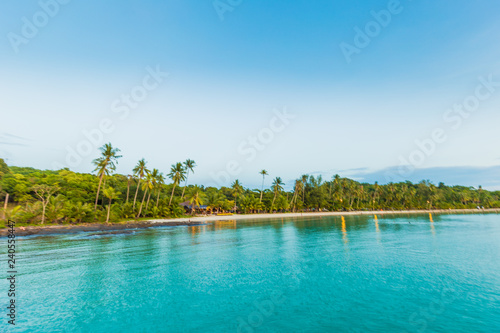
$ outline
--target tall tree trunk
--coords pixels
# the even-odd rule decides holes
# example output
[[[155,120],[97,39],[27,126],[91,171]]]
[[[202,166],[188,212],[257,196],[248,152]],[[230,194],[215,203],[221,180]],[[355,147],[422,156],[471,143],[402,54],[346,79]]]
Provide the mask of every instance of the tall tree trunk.
[[[290,204],[290,206],[292,210],[292,212],[295,212],[294,202],[296,198],[296,191],[295,191],[291,201]]]
[[[42,219],[41,224],[44,224],[45,220],[45,217],[46,207],[48,203],[48,199],[47,202],[43,201],[42,202],[42,208],[43,206],[42,213]]]
[[[177,184],[175,183],[174,182],[174,186],[172,191],[170,200],[169,205],[169,206],[171,205],[174,194],[175,189]]]
[[[138,193],[140,186],[141,178],[139,178],[136,191],[134,198],[133,207],[135,209],[136,202]]]
[[[94,212],[96,211],[97,205],[98,200],[101,186],[103,177],[104,176],[104,172],[99,178],[99,183],[97,192],[96,197],[95,203]]]
[[[137,214],[137,218],[139,218],[141,214],[143,205],[147,191],[147,188],[144,192],[143,199],[142,199],[138,215]]]
[[[128,178],[127,185],[127,192],[126,199],[126,203],[128,203],[129,199],[130,182],[130,178]]]
[[[3,219],[5,219],[6,218],[7,208],[8,201],[9,197],[9,193],[6,193],[5,201],[3,211]]]
[[[265,176],[263,176],[262,187],[260,197],[260,203],[262,202],[263,194],[264,184],[265,180]]]
[[[150,199],[151,195],[151,191],[149,191],[147,202],[146,206],[146,210],[148,210]]]
[[[303,187],[304,185],[302,198],[303,202],[303,206],[302,211],[304,211],[305,205],[305,186],[306,186],[304,183]]]
[[[275,193],[271,207],[271,214],[273,211],[274,205],[276,197],[276,193]]]
[[[156,207],[157,209],[159,204],[159,200],[161,189],[161,188],[159,188],[158,191],[156,203]]]
[[[107,223],[109,222],[110,212],[112,199],[110,199],[108,207],[106,222]]]
[[[183,189],[183,190],[181,198],[181,202],[184,197],[186,186],[187,188],[189,173],[189,168],[187,171],[185,185]]]

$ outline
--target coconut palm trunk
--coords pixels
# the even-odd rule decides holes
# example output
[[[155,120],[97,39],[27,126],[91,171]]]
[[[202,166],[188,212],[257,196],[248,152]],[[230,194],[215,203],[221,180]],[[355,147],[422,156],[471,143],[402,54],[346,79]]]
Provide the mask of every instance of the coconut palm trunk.
[[[150,199],[151,195],[151,191],[149,191],[147,202],[146,206],[146,210],[148,210]]]
[[[139,178],[137,185],[137,187],[136,192],[134,197],[133,208],[135,208],[137,197],[140,186],[141,178]]]
[[[95,203],[94,212],[96,211],[99,195],[102,183],[103,177],[104,177],[104,173],[103,172],[99,178],[99,183],[97,192],[96,197]]]
[[[128,177],[127,186],[127,192],[126,199],[126,203],[128,203],[129,199],[130,183],[130,177]]]
[[[296,200],[297,195],[295,194],[297,194],[296,190],[295,192],[290,203],[290,207],[292,208],[292,212],[295,212],[295,208],[294,204]]]
[[[173,198],[175,189],[177,184],[175,182],[172,190],[171,197],[169,203],[169,205],[171,205]]]
[[[185,191],[188,183],[189,171],[189,167],[186,172],[186,178],[185,185],[183,189],[181,197],[181,202],[184,197]]]
[[[276,191],[272,202],[271,209],[271,214],[274,210],[274,205],[277,193]]]
[[[106,222],[107,223],[109,222],[110,214],[112,199],[110,198],[108,207],[107,211],[107,215]]]
[[[159,200],[161,189],[160,187],[158,190],[156,204],[156,208],[158,208],[159,202]]]
[[[145,188],[144,193],[141,203],[140,208],[138,213],[137,218],[139,218],[142,212],[143,203],[144,203],[147,191],[147,188],[146,190]]]
[[[265,180],[265,176],[263,176],[262,187],[261,186],[260,200],[260,204],[262,201],[263,196],[264,184]]]

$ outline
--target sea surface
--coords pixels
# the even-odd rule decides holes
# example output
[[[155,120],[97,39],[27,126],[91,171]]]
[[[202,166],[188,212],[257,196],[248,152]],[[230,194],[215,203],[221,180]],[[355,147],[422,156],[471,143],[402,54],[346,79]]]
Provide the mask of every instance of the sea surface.
[[[220,222],[194,227],[159,227],[118,235],[87,233],[19,238],[17,242],[16,326],[7,325],[7,282],[5,278],[0,281],[1,307],[0,332],[322,332],[500,332],[500,216],[496,214],[471,215],[424,215],[294,218]],[[0,243],[2,262],[1,276],[6,277],[6,237]]]

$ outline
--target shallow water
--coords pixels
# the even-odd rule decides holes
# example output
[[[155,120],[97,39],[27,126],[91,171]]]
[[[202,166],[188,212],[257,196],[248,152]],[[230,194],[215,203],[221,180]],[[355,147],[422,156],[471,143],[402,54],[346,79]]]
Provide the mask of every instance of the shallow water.
[[[495,214],[480,215],[438,215],[430,223],[429,216],[346,217],[344,222],[338,217],[223,222],[193,227],[163,227],[122,235],[91,235],[86,233],[18,239],[18,321],[15,329],[8,327],[5,314],[1,315],[0,331],[25,332],[369,332],[500,332],[500,216]],[[2,306],[5,310],[7,283],[1,279]],[[0,240],[2,257],[6,258],[6,238]]]

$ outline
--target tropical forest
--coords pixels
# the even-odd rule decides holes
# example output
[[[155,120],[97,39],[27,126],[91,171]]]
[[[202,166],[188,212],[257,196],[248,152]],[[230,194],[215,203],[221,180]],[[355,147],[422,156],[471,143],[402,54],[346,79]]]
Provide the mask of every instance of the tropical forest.
[[[78,173],[67,169],[55,170],[39,170],[29,167],[9,166],[0,158],[0,219],[5,221],[9,219],[28,224],[74,224],[88,222],[118,222],[122,221],[167,218],[206,214],[242,214],[302,212],[406,210],[500,208],[500,191],[490,192],[479,187],[451,186],[440,183],[436,185],[425,180],[418,183],[406,182],[382,184],[363,183],[336,175],[324,180],[322,176],[302,175],[287,186],[279,176],[271,176],[267,170],[256,171],[255,176],[263,185],[259,188],[247,188],[236,179],[229,187],[208,187],[189,183],[189,176],[196,172],[196,162],[190,159],[172,164],[170,170],[161,170],[149,165],[145,159],[140,159],[128,175],[115,173],[116,167],[121,157],[120,150],[109,143],[100,148],[100,155],[93,162],[94,173]]]

